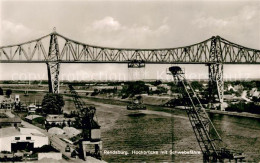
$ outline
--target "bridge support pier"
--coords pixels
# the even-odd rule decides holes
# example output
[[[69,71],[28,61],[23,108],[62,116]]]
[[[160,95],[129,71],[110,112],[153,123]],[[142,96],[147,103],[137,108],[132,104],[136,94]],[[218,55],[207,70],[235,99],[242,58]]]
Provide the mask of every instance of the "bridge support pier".
[[[59,47],[57,37],[54,30],[54,32],[51,34],[50,43],[48,57],[47,67],[48,73],[48,79],[49,89],[49,93],[59,93],[59,77],[60,65],[59,60],[60,56],[59,51]]]
[[[221,111],[222,110],[224,109],[221,107],[223,102],[224,88],[223,71],[223,64],[208,64],[209,76],[209,98],[210,102],[216,101],[215,100],[215,95],[219,96],[218,97],[218,101],[220,102]]]
[[[60,66],[59,62],[49,62],[47,63],[48,79],[49,89],[49,93],[59,93],[59,72]]]
[[[215,96],[217,93],[218,99],[219,104],[220,102],[220,109],[223,110],[224,110],[223,105],[224,87],[223,73],[222,54],[220,39],[219,35],[215,37],[214,36],[211,42],[210,53],[210,60],[212,63],[207,64],[209,72],[209,100],[211,104],[214,100],[215,102]]]

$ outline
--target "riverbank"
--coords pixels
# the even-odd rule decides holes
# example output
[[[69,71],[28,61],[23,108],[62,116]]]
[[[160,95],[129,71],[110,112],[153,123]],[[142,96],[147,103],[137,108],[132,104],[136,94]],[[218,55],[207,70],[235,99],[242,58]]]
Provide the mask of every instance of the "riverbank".
[[[243,117],[252,118],[260,119],[260,115],[256,114],[249,113],[245,112],[232,112],[228,111],[212,110],[207,110],[209,109],[205,110],[209,113],[218,114],[233,116]],[[127,104],[132,101],[130,99],[108,98],[100,97],[94,96],[96,97],[90,97],[88,96],[87,98],[91,99],[104,103],[110,104],[123,105],[127,105]],[[146,103],[144,100],[144,103],[145,105],[155,107],[160,105],[150,104],[152,103]],[[167,112],[169,112],[168,108],[166,111]],[[180,109],[178,110],[182,110],[184,109]],[[161,111],[163,111],[162,109]]]
[[[233,112],[227,111],[213,110],[206,110],[207,112],[217,114],[227,115],[234,116],[245,117],[249,118],[253,118],[260,119],[260,115],[256,114],[249,113],[245,112]]]

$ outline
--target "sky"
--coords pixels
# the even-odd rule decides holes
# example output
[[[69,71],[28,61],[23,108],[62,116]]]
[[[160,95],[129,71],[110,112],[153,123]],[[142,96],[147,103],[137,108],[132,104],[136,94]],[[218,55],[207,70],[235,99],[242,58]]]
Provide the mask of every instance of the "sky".
[[[222,1],[205,0],[201,1],[197,0],[185,0],[181,1],[173,0],[161,0],[153,1],[143,0],[139,1],[135,0],[122,0],[88,1],[84,0],[34,1],[28,1],[0,0],[0,46],[20,43],[38,38],[51,32],[55,26],[57,32],[72,39],[89,44],[100,46],[124,48],[171,48],[189,45],[205,40],[213,36],[218,35],[228,40],[244,46],[256,49],[260,49],[260,1],[254,0],[242,0],[238,1],[232,0]],[[143,79],[170,79],[171,77],[166,74],[166,70],[170,65],[148,65],[143,69],[134,69],[129,70],[125,64],[61,64],[60,79],[65,80],[112,80]],[[0,63],[0,80],[47,80],[47,68],[45,64],[14,64]],[[260,70],[258,65],[224,65],[224,77],[227,79],[250,78],[259,78]],[[204,65],[179,65],[185,69],[187,78],[194,79],[206,79],[208,76],[208,68]]]

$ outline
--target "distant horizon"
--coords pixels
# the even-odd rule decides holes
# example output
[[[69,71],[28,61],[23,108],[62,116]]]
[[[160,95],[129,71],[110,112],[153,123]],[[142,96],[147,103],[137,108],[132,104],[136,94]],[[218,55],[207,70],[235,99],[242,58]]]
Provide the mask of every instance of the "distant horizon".
[[[169,80],[163,79],[145,79],[141,80],[61,80],[58,82],[130,82],[139,81],[150,82],[155,81],[170,82]],[[255,81],[259,80],[260,82],[260,78],[248,78],[232,79],[228,80],[224,78],[224,82],[229,81],[244,81],[246,80]],[[0,82],[11,82],[9,81],[16,82],[21,82],[36,81],[40,82],[41,81],[48,82],[48,79],[44,80],[0,80]],[[207,81],[210,79],[186,79],[189,81]]]

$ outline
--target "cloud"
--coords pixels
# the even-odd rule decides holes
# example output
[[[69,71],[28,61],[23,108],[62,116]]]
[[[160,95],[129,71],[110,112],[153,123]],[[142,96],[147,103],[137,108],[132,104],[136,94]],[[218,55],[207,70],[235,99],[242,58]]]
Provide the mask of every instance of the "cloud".
[[[43,34],[47,34],[40,31],[36,30],[28,27],[20,23],[15,23],[11,21],[7,20],[2,20],[1,23],[1,28],[0,35],[1,35],[0,39],[1,45],[13,44],[20,43],[31,40],[32,39],[37,39],[35,38],[45,35]],[[18,36],[20,37],[17,37]]]
[[[210,27],[219,28],[228,27],[237,25],[241,26],[241,24],[250,23],[250,24],[253,22],[254,18],[259,17],[259,13],[260,7],[258,6],[244,6],[237,15],[230,17],[217,18],[213,16],[209,15],[208,15],[205,13],[199,13],[192,22],[193,25],[195,25],[200,28],[206,28]]]
[[[240,16],[244,19],[246,20],[250,20],[254,18],[256,15],[257,17],[257,13],[259,16],[259,12],[260,8],[259,6],[245,6],[241,12],[239,16]]]
[[[113,18],[111,17],[105,17],[104,19],[95,21],[92,25],[94,29],[103,30],[103,29],[108,30],[119,30],[121,26],[121,24]]]
[[[196,26],[200,28],[211,27],[223,27],[227,25],[228,23],[228,21],[227,20],[219,19],[212,17],[202,16],[200,17],[199,17],[193,21],[193,24],[198,25]]]
[[[161,25],[156,27],[157,28],[152,28],[151,26],[145,25],[137,25],[139,24],[127,25],[129,26],[119,23],[121,22],[112,17],[109,16],[102,19],[94,21],[91,25],[85,28],[85,35],[88,36],[86,41],[85,42],[102,46],[120,47],[127,48],[151,48],[155,46],[158,46],[158,38],[162,38],[169,33],[170,29],[167,23],[167,19],[163,19]]]
[[[29,32],[29,29],[24,26],[25,25],[19,24],[15,24],[12,22],[4,20],[2,23],[3,29],[4,30],[9,30],[13,32],[14,33],[21,32],[25,32],[25,33]]]
[[[232,12],[225,13],[220,13],[216,15],[204,12],[201,12],[194,16],[194,20],[191,21],[191,24],[197,32],[198,34],[202,34],[210,36],[215,35],[219,35],[224,38],[231,41],[244,46],[252,48],[259,49],[260,47],[259,41],[252,41],[255,40],[259,40],[260,18],[260,6],[256,5],[246,5],[237,10],[237,14],[226,16]]]

